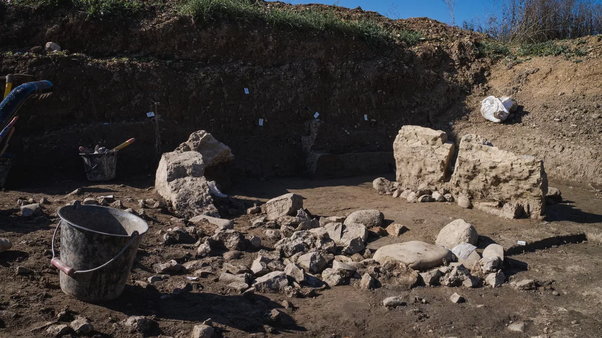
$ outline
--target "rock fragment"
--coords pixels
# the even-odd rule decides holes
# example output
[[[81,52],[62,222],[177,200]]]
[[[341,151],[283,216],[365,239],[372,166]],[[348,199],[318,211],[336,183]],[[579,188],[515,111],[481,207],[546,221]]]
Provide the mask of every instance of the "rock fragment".
[[[375,288],[376,282],[376,281],[370,274],[366,273],[365,272],[361,279],[359,284],[361,289],[369,290]]]
[[[32,203],[34,204],[30,204],[24,205],[20,207],[21,215],[23,217],[30,217],[39,215],[42,213],[42,209],[39,203]]]
[[[381,226],[384,219],[384,215],[380,211],[376,210],[357,210],[350,214],[344,221],[344,225],[355,224],[361,224],[368,228]]]
[[[393,182],[390,181],[382,177],[378,177],[380,178],[376,178],[373,182],[373,187],[376,191],[377,193],[382,194],[391,194],[393,189]]]
[[[191,338],[210,338],[213,336],[214,332],[214,328],[208,325],[203,324],[201,325],[195,325],[192,330],[191,334]]]
[[[425,270],[437,266],[442,265],[444,260],[450,262],[452,257],[451,251],[439,246],[418,241],[408,241],[410,242],[399,243],[382,246],[374,254],[374,260],[382,264],[386,261],[390,259],[401,262],[416,270]]]
[[[183,266],[178,263],[174,260],[164,263],[159,263],[154,265],[153,267],[155,272],[159,274],[176,274],[182,271],[183,270]]]
[[[283,216],[294,216],[298,210],[303,208],[303,197],[296,194],[290,193],[272,199],[268,201],[262,206],[262,210],[264,210],[267,216],[268,220],[275,220]]]
[[[260,292],[279,292],[283,290],[288,285],[288,281],[287,276],[284,272],[280,271],[274,271],[256,279],[253,285],[256,290]]]
[[[391,296],[393,297],[389,297],[383,300],[383,304],[386,308],[390,309],[395,308],[400,306],[404,306],[407,304],[406,303],[401,297],[397,296]]]
[[[129,333],[133,333],[138,332],[143,334],[147,334],[151,332],[157,325],[155,321],[149,318],[142,316],[130,316],[125,320],[124,324],[128,329]]]
[[[496,272],[488,274],[485,279],[485,283],[490,286],[494,288],[501,286],[505,281],[506,277],[502,271],[501,270]]]
[[[70,324],[71,328],[78,334],[82,334],[84,335],[90,333],[94,330],[93,326],[87,318],[79,316],[77,316],[75,320],[73,320]]]
[[[456,293],[455,293],[450,297],[450,301],[453,303],[461,303],[465,302],[465,298]]]

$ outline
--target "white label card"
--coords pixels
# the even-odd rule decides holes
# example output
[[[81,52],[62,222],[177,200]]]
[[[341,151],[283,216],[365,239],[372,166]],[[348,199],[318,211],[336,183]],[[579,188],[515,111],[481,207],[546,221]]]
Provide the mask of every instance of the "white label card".
[[[264,119],[259,119],[259,126],[263,126],[264,122]]]
[[[249,89],[248,88],[244,88],[244,90],[245,94],[249,94]]]
[[[367,114],[364,114],[364,120],[367,121],[368,121],[368,117]]]
[[[154,117],[155,115],[155,113],[153,112],[148,112],[146,113],[147,117]]]
[[[320,115],[317,111],[313,116],[315,117],[313,118],[318,118],[319,114]]]

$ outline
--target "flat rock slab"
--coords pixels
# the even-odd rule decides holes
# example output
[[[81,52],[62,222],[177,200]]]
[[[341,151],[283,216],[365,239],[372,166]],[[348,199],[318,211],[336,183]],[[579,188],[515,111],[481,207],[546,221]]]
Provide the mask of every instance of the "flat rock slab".
[[[377,250],[372,258],[381,264],[390,259],[401,262],[416,270],[425,270],[443,264],[443,260],[451,261],[452,256],[451,251],[439,246],[419,241],[412,241],[408,242],[393,244],[384,246]]]

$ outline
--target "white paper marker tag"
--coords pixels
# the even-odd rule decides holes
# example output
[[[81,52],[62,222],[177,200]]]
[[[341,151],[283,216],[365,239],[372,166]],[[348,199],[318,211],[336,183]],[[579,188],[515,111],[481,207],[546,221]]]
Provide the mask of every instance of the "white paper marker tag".
[[[524,241],[517,241],[517,244],[522,246],[526,246],[526,242]]]
[[[259,126],[263,126],[264,122],[264,119],[259,119]]]
[[[364,114],[364,120],[367,121],[368,121],[368,117],[367,114]]]
[[[146,113],[147,117],[154,117],[155,115],[155,113],[153,112],[148,112]]]
[[[319,114],[320,115],[317,111],[313,116],[315,117],[313,118],[318,118]]]
[[[249,89],[248,88],[244,88],[244,90],[245,94],[249,94]]]

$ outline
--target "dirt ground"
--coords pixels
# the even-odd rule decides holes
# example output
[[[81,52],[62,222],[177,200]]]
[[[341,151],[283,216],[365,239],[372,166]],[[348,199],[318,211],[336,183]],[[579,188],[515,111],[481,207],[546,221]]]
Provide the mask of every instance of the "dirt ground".
[[[370,291],[359,289],[355,283],[318,291],[315,298],[289,298],[283,294],[256,294],[251,300],[229,289],[217,277],[223,264],[222,252],[211,258],[215,274],[191,283],[194,290],[181,296],[172,292],[187,282],[185,274],[172,276],[154,285],[137,284],[155,274],[151,265],[171,259],[184,262],[192,259],[196,247],[185,244],[163,245],[160,232],[181,222],[158,209],[145,208],[150,230],[144,237],[126,289],[118,300],[104,304],[88,304],[66,295],[60,290],[57,272],[50,264],[50,241],[57,219],[56,210],[72,200],[111,194],[123,201],[124,206],[139,210],[138,199],[155,198],[151,180],[143,178],[121,183],[95,185],[84,182],[71,181],[24,191],[4,191],[0,198],[2,227],[0,237],[9,237],[14,245],[12,250],[0,254],[0,337],[40,337],[45,335],[45,328],[35,329],[49,321],[55,321],[58,313],[65,309],[90,319],[97,337],[133,337],[121,323],[130,315],[151,316],[159,325],[148,335],[162,337],[188,337],[193,326],[210,318],[221,337],[276,336],[347,337],[400,337],[503,336],[598,337],[602,282],[602,247],[590,241],[563,245],[538,248],[506,257],[504,272],[510,280],[500,288],[415,287],[409,291],[385,287]],[[413,204],[374,192],[371,186],[372,176],[347,179],[316,180],[298,179],[247,180],[237,183],[227,191],[239,209],[230,211],[235,221],[235,229],[264,237],[261,229],[250,229],[250,216],[242,215],[244,208],[287,192],[294,192],[305,197],[304,206],[315,216],[346,215],[358,209],[375,208],[383,212],[387,223],[398,222],[410,229],[399,238],[380,237],[373,233],[369,238],[371,252],[383,244],[416,239],[433,242],[440,228],[455,218],[462,218],[474,225],[480,234],[479,246],[494,241],[502,243],[519,240],[530,230],[558,226],[566,230],[579,227],[602,231],[602,203],[587,186],[553,184],[562,189],[565,202],[550,207],[547,220],[502,220],[476,210],[465,210],[454,204],[442,203]],[[33,219],[18,216],[17,199],[46,197],[51,203],[44,206],[44,215]],[[408,305],[389,310],[382,306],[382,299],[394,295],[406,296]],[[509,283],[527,278],[536,280],[539,287],[531,291],[517,291]],[[249,266],[256,254],[246,250],[239,259],[230,260],[231,264]],[[264,314],[274,308],[282,310],[282,320],[278,323],[269,322]],[[525,333],[510,332],[506,327],[517,320],[525,323]],[[24,266],[34,270],[30,276],[15,276],[16,266]],[[455,291],[466,298],[466,303],[454,304],[448,299]],[[83,195],[65,196],[76,188],[83,188]],[[275,244],[264,238],[262,244],[268,250]]]

